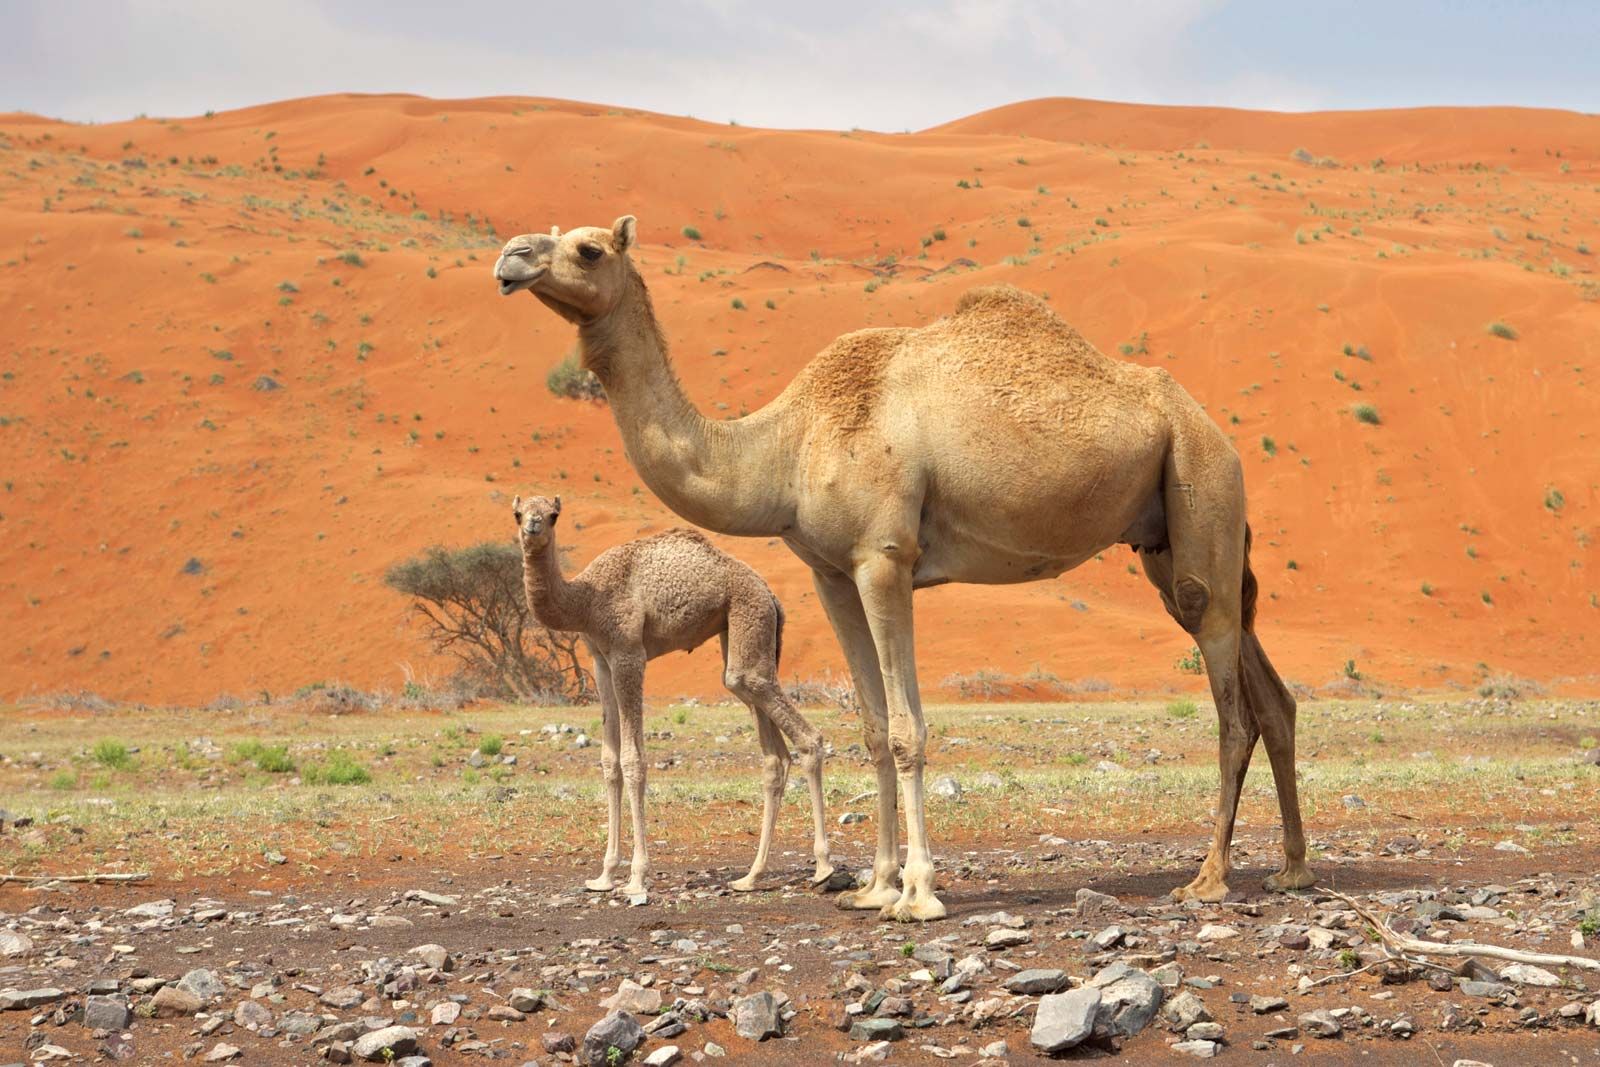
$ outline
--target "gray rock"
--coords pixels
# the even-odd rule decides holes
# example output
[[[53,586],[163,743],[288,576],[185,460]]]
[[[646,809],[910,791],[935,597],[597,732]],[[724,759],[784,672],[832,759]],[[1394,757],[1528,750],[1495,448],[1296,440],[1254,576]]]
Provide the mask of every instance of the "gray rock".
[[[1191,991],[1186,990],[1179,993],[1166,1003],[1162,1010],[1163,1017],[1172,1029],[1179,1032],[1187,1031],[1193,1024],[1212,1019],[1202,999]]]
[[[437,971],[450,971],[452,966],[448,951],[442,946],[435,944],[426,944],[411,948],[410,954],[416,956],[427,966]]]
[[[1195,1023],[1186,1030],[1185,1036],[1192,1040],[1200,1040],[1217,1042],[1222,1040],[1224,1035],[1224,1029],[1222,1025],[1214,1021],[1201,1021]]]
[[[673,1067],[682,1057],[680,1049],[674,1045],[666,1045],[652,1051],[643,1061],[644,1067]]]
[[[1068,985],[1068,976],[1064,971],[1057,969],[1035,969],[1022,970],[1005,981],[1004,988],[1011,992],[1030,995],[1058,993]]]
[[[1119,925],[1113,925],[1105,928],[1089,939],[1088,944],[1094,951],[1103,952],[1108,950],[1120,942],[1125,935],[1125,931]]]
[[[770,1037],[781,1036],[783,1028],[778,999],[771,993],[764,991],[735,1000],[730,1014],[734,1024],[735,1032],[746,1039],[760,1041]]]
[[[302,1011],[293,1011],[285,1014],[279,1022],[279,1029],[284,1032],[295,1036],[306,1037],[318,1031],[322,1025],[321,1020],[315,1015]]]
[[[88,996],[84,1004],[84,1024],[87,1028],[119,1031],[125,1028],[130,1020],[130,1011],[128,998],[120,994],[101,996]]]
[[[1280,996],[1255,995],[1250,997],[1249,1004],[1252,1011],[1256,1014],[1265,1014],[1288,1009],[1288,1001]]]
[[[423,1054],[403,1057],[395,1061],[394,1067],[433,1067],[431,1059]]]
[[[256,1000],[244,1000],[237,1005],[233,1014],[234,1024],[247,1029],[256,1030],[272,1026],[274,1017],[272,1011]]]
[[[1329,1039],[1338,1037],[1342,1032],[1341,1024],[1325,1009],[1299,1015],[1299,1029],[1305,1033],[1318,1038]]]
[[[1560,978],[1554,974],[1537,966],[1521,963],[1511,963],[1500,972],[1500,979],[1522,985],[1530,985],[1542,987],[1559,987],[1562,983]]]
[[[840,815],[838,821],[840,825],[848,825],[865,822],[868,818],[867,814],[855,812],[845,812]]]
[[[222,997],[227,990],[211,970],[200,968],[196,968],[186,973],[177,983],[178,988],[193,994],[201,1000],[203,1004],[208,1004]]]
[[[1095,891],[1083,886],[1076,891],[1076,905],[1080,917],[1087,918],[1117,910],[1121,907],[1119,899],[1111,895]]]
[[[1100,988],[1100,1005],[1095,1028],[1118,1036],[1131,1037],[1143,1030],[1155,1016],[1164,999],[1164,990],[1153,978],[1141,971],[1134,972]]]
[[[433,1006],[430,1014],[431,1024],[447,1026],[454,1025],[461,1015],[461,1005],[453,1001],[443,1001]]]
[[[459,902],[457,897],[434,893],[427,891],[413,889],[405,893],[405,899],[412,900],[438,907],[455,907]]]
[[[268,392],[278,390],[282,388],[279,382],[267,375],[260,375],[251,386],[255,391]]]
[[[346,1010],[356,1007],[366,999],[366,995],[356,986],[342,986],[325,991],[319,998],[319,1002],[339,1010]]]
[[[869,1018],[852,1023],[849,1033],[851,1040],[862,1042],[897,1041],[904,1037],[904,1029],[899,1022],[891,1018]]]
[[[547,1054],[570,1053],[576,1049],[576,1039],[572,1034],[560,1031],[545,1031],[540,1034],[541,1044]]]
[[[137,918],[146,919],[158,919],[172,916],[176,903],[170,899],[165,899],[141,904],[125,910],[124,914]]]
[[[1041,998],[1030,1037],[1032,1045],[1046,1053],[1056,1053],[1075,1047],[1091,1035],[1101,1006],[1101,994],[1098,989],[1087,986],[1064,993],[1047,995]]]
[[[613,1054],[609,1051],[615,1048],[624,1060],[634,1052],[645,1039],[644,1032],[633,1016],[625,1012],[613,1012],[594,1024],[586,1034],[581,1049],[579,1061],[587,1067],[611,1067]]]
[[[1590,1025],[1600,1027],[1600,999],[1588,1005],[1585,1010],[1584,1015],[1585,1022]]]
[[[524,987],[513,988],[507,999],[507,1003],[516,1010],[527,1013],[538,1011],[543,1006],[543,996],[540,992]]]
[[[1365,809],[1367,805],[1363,798],[1355,794],[1347,794],[1342,797],[1342,802],[1345,808],[1353,810]]]
[[[0,930],[0,958],[9,958],[25,956],[31,953],[34,947],[33,941],[26,935],[10,930]]]
[[[358,1038],[352,1043],[350,1051],[354,1058],[373,1062],[380,1061],[389,1061],[397,1057],[409,1055],[418,1051],[418,1036],[415,1030],[405,1026],[389,1026],[368,1033]]]
[[[991,948],[1001,948],[1012,947],[1032,942],[1032,936],[1027,931],[1002,928],[990,931],[985,940],[985,944]]]
[[[616,993],[609,997],[601,1000],[598,1006],[609,1011],[624,1011],[636,1015],[654,1015],[660,1010],[662,999],[660,991],[654,988],[647,988],[629,979],[623,979]]]
[[[1497,982],[1469,980],[1461,983],[1460,988],[1463,995],[1474,997],[1491,998],[1500,996],[1507,991],[1507,987]]]
[[[962,795],[963,790],[959,782],[953,777],[946,775],[934,780],[929,787],[929,792],[942,798],[957,799]]]
[[[204,1062],[213,1063],[225,1062],[241,1055],[241,1051],[238,1047],[224,1043],[218,1043],[204,1058]]]
[[[1214,1040],[1194,1039],[1175,1043],[1171,1046],[1174,1051],[1199,1058],[1212,1058],[1217,1055],[1218,1045]]]
[[[52,1003],[67,996],[63,990],[52,987],[40,987],[26,990],[10,990],[0,993],[0,1011],[11,1010],[24,1010]]]

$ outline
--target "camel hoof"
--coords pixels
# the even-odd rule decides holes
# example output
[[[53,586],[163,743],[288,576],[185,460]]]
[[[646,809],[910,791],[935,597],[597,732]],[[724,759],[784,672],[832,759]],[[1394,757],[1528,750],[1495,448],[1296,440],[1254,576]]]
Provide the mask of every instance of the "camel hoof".
[[[881,912],[881,918],[898,922],[926,922],[946,918],[947,910],[939,899],[931,894],[921,894],[908,899],[904,896],[893,904],[884,907]]]
[[[815,886],[827,883],[832,876],[835,870],[834,866],[830,864],[822,864],[817,867],[816,871],[811,879],[811,884]]]
[[[858,890],[841,893],[837,899],[837,907],[846,910],[880,910],[897,902],[901,895],[899,890],[891,886],[885,886],[874,888],[869,886]]]
[[[1264,881],[1265,888],[1270,891],[1279,892],[1308,888],[1316,884],[1316,878],[1304,864],[1293,867],[1287,867],[1283,870],[1267,877]]]
[[[1187,885],[1173,889],[1169,895],[1176,901],[1195,901],[1207,903],[1221,903],[1229,893],[1229,887],[1221,880],[1203,880],[1198,878]]]
[[[630,884],[623,889],[622,894],[630,907],[645,906],[649,900],[646,888],[642,885],[636,885]]]
[[[753,891],[756,886],[756,879],[755,875],[748,875],[739,879],[732,881],[728,884],[729,889],[735,892],[743,893]]]
[[[615,888],[615,882],[606,876],[584,881],[584,888],[589,891],[594,892],[609,892]]]

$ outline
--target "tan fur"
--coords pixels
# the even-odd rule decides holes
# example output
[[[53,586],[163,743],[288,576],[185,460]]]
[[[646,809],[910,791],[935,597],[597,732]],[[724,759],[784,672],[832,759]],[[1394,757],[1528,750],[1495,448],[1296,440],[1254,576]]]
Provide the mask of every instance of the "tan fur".
[[[786,698],[778,681],[783,613],[776,596],[755,571],[710,543],[701,532],[679,528],[610,548],[570,581],[561,574],[554,530],[561,513],[560,498],[518,498],[512,503],[524,557],[524,583],[530,609],[543,627],[582,634],[593,656],[603,712],[602,763],[608,794],[608,846],[601,876],[587,884],[592,890],[611,890],[619,855],[621,790],[627,786],[633,818],[634,850],[627,893],[644,894],[648,861],[643,813],[644,776],[642,687],[647,660],[675,651],[690,651],[715,636],[721,639],[727,687],[754,712],[763,758],[763,820],[756,858],[749,873],[732,887],[749,890],[765,868],[778,809],[791,761],[786,735],[811,791],[816,881],[830,875],[822,784],[823,738]]]
[[[877,853],[870,885],[841,899],[846,907],[880,907],[894,919],[936,919],[946,913],[934,890],[923,793],[925,734],[915,667],[912,590],[945,582],[1006,583],[1052,577],[1119,543],[1133,545],[1168,611],[1191,632],[1205,659],[1219,718],[1220,792],[1212,847],[1197,877],[1176,895],[1207,900],[1222,899],[1238,793],[1257,737],[1267,742],[1284,822],[1285,867],[1267,883],[1276,889],[1310,885],[1294,773],[1294,706],[1252,633],[1255,580],[1249,571],[1243,469],[1230,441],[1169,374],[1102,355],[1038,298],[1006,286],[978,288],[961,297],[950,315],[920,328],[860,331],[837,338],[769,405],[739,421],[706,420],[689,401],[666,359],[665,344],[627,250],[633,220],[626,216],[609,230],[589,226],[560,237],[523,236],[509,242],[494,269],[502,294],[525,289],[578,326],[580,344],[603,355],[608,396],[630,463],[668,507],[698,525],[734,535],[781,536],[809,567],[866,709],[862,721],[878,779]],[[906,807],[907,854],[898,889],[897,785]]]

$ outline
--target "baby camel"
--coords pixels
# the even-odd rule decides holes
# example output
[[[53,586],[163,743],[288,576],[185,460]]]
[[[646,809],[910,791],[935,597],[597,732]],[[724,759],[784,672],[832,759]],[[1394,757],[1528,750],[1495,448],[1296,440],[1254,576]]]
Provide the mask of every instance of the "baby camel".
[[[734,890],[749,891],[766,867],[770,844],[791,761],[786,735],[807,781],[811,799],[817,884],[831,875],[822,790],[823,738],[783,694],[777,676],[784,616],[778,600],[761,577],[747,565],[715,547],[700,532],[679,528],[608,549],[570,582],[562,575],[553,533],[562,505],[558,497],[512,501],[524,558],[524,580],[529,607],[540,624],[552,630],[581,632],[591,653],[603,711],[602,765],[608,800],[608,836],[601,876],[584,884],[593,891],[610,891],[619,858],[619,829],[622,786],[627,785],[633,833],[633,855],[625,894],[643,896],[648,862],[644,817],[643,682],[646,661],[674,651],[691,651],[716,634],[722,641],[725,686],[752,710],[763,755],[764,811],[757,853],[748,875],[730,884]]]

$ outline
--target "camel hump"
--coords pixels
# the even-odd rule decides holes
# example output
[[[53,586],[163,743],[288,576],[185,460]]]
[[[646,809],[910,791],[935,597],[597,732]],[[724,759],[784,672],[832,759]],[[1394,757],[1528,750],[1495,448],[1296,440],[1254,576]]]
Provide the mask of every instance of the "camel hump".
[[[953,314],[957,316],[985,312],[1015,314],[1021,312],[1041,312],[1053,318],[1057,317],[1052,309],[1040,297],[1008,284],[998,284],[972,288],[961,295],[957,302]]]

